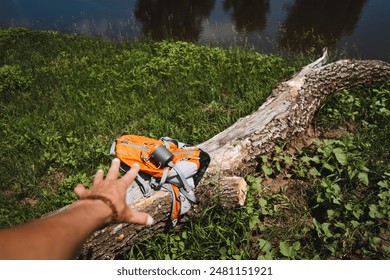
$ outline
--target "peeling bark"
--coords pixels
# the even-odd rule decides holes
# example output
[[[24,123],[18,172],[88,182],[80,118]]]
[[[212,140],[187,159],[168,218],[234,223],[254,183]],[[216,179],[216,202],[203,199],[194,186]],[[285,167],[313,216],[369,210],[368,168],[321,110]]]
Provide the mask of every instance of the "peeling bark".
[[[315,113],[325,98],[330,94],[347,88],[379,82],[390,82],[390,64],[380,61],[341,60],[326,65],[327,51],[323,56],[314,62],[306,66],[298,73],[289,80],[281,83],[277,86],[264,104],[254,113],[239,120],[230,127],[198,146],[210,154],[211,161],[208,169],[196,192],[199,202],[188,216],[195,215],[203,205],[210,205],[214,203],[219,203],[226,208],[238,207],[244,204],[247,188],[243,177],[254,172],[258,166],[257,158],[261,155],[269,153],[273,148],[277,140],[289,140],[306,131],[313,119]],[[127,251],[135,244],[141,240],[167,229],[167,221],[169,220],[171,203],[169,193],[159,191],[153,193],[151,197],[145,199],[137,188],[133,186],[128,191],[128,204],[137,210],[150,213],[157,222],[149,228],[143,226],[126,224],[116,225],[111,225],[95,233],[84,245],[79,258],[84,259],[111,259]]]

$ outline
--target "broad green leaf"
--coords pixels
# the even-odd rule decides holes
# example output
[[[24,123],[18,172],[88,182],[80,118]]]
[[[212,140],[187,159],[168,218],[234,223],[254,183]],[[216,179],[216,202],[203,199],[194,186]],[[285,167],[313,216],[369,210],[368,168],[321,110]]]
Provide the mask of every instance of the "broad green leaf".
[[[292,165],[293,163],[292,157],[291,156],[287,156],[287,155],[283,157],[284,160],[287,164]]]
[[[299,241],[297,241],[293,243],[293,248],[296,252],[297,251],[301,248],[301,245]]]
[[[347,156],[345,152],[340,148],[336,148],[332,150],[334,151],[333,152],[338,162],[342,165],[346,165],[348,163],[347,158]]]
[[[328,223],[323,223],[322,226],[321,226],[324,233],[327,237],[332,237],[333,235],[329,228],[329,226],[332,224]]]
[[[267,205],[267,200],[263,199],[265,198],[260,198],[258,201],[259,206],[263,208],[264,207]]]
[[[371,237],[370,240],[371,242],[377,245],[377,244],[381,243],[381,238],[374,236],[375,237]]]
[[[255,228],[255,227],[259,221],[259,220],[258,216],[252,216],[252,217],[249,222],[249,227],[251,230]]]
[[[354,220],[352,220],[351,223],[354,228],[357,228],[360,224],[358,221]]]
[[[309,172],[310,172],[311,175],[315,176],[319,176],[322,174],[319,172],[318,171],[315,167],[312,167]]]
[[[280,251],[282,254],[283,255],[287,257],[290,257],[292,252],[292,247],[287,244],[289,243],[281,241],[279,247],[280,247]]]
[[[358,219],[359,219],[364,212],[358,205],[355,205],[355,206],[352,213],[353,213],[354,217]]]
[[[283,150],[281,147],[277,146],[275,146],[275,149],[276,153],[280,154],[281,152],[282,154]]]
[[[383,245],[382,248],[384,251],[385,252],[389,255],[390,255],[390,246]]]
[[[327,211],[327,215],[330,220],[334,218],[334,214],[335,214],[334,210],[328,209]]]
[[[319,157],[317,156],[315,156],[311,158],[312,161],[316,163],[320,163],[321,161]]]
[[[354,179],[357,174],[358,174],[359,170],[351,166],[348,166],[347,171],[348,169],[348,175],[350,179]]]
[[[267,252],[271,250],[272,248],[272,244],[268,241],[263,239],[259,239],[258,241],[260,249],[263,252]]]
[[[358,175],[359,181],[365,185],[368,186],[369,182],[368,175],[368,173],[364,172],[359,172]]]
[[[378,185],[383,188],[388,188],[388,181],[385,180],[383,181],[378,182]]]
[[[369,207],[369,215],[370,217],[375,219],[376,218],[380,218],[378,219],[384,218],[384,216],[379,210],[377,206],[378,205],[371,204]]]
[[[325,162],[323,165],[323,167],[331,171],[334,171],[335,169],[335,167],[334,166],[329,164],[330,163]]]
[[[305,162],[306,163],[310,163],[308,162],[312,159],[311,158],[307,156],[303,156],[301,159],[301,161]]]
[[[268,156],[264,155],[262,155],[261,158],[263,163],[267,163],[268,161]]]
[[[262,169],[265,175],[271,175],[273,172],[273,170],[267,166],[266,165],[262,165]]]

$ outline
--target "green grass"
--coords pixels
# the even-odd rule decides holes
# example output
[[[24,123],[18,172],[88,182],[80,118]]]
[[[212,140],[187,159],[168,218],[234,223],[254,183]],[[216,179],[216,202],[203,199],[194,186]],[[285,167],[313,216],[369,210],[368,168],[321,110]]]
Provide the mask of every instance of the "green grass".
[[[116,43],[101,39],[22,29],[0,29],[0,175],[0,228],[18,224],[43,215],[75,200],[73,188],[79,182],[89,185],[97,168],[107,169],[111,159],[108,153],[111,142],[121,134],[130,133],[153,137],[168,136],[190,143],[200,143],[226,128],[239,118],[249,114],[259,107],[278,83],[295,72],[312,58],[288,60],[247,50],[214,48],[179,42],[126,42]],[[390,255],[388,223],[390,214],[389,165],[389,112],[390,84],[386,84],[337,93],[331,96],[316,116],[316,125],[327,131],[340,127],[349,132],[336,139],[320,139],[311,146],[292,153],[288,143],[279,143],[274,153],[260,158],[262,171],[247,178],[250,188],[246,203],[242,208],[226,211],[216,205],[205,210],[185,226],[140,242],[120,258],[133,259],[388,259]],[[271,192],[266,182],[282,177],[290,182]]]
[[[71,202],[75,199],[72,189],[80,181],[89,184],[97,168],[106,168],[110,161],[108,153],[111,142],[120,135],[126,133],[155,137],[168,136],[193,144],[202,142],[230,125],[237,119],[250,113],[262,103],[278,82],[294,72],[298,64],[273,56],[259,54],[252,51],[203,47],[183,42],[127,42],[117,43],[102,39],[22,29],[0,29],[0,175],[0,195],[1,207],[0,228],[29,220]]]

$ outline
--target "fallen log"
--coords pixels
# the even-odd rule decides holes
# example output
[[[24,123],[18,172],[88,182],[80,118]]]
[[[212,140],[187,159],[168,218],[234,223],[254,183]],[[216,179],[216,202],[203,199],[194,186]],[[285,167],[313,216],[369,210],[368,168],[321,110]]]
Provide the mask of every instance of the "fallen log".
[[[188,215],[195,215],[204,206],[220,203],[224,208],[233,208],[244,204],[247,189],[244,176],[255,172],[258,167],[258,156],[271,152],[277,140],[291,140],[305,132],[312,121],[315,113],[326,97],[331,93],[361,85],[366,85],[377,82],[390,82],[390,64],[382,61],[366,60],[341,60],[326,65],[327,57],[326,49],[323,56],[314,62],[306,66],[289,80],[281,83],[277,86],[264,104],[254,113],[239,120],[230,127],[198,146],[210,154],[211,160],[208,170],[197,188],[196,194],[199,202]],[[143,197],[137,186],[131,186],[128,191],[127,202],[132,208],[152,214],[156,223],[150,227],[128,224],[111,225],[94,233],[83,246],[78,259],[112,259],[126,252],[136,243],[157,233],[167,230],[171,204],[169,192],[156,191],[148,198]]]

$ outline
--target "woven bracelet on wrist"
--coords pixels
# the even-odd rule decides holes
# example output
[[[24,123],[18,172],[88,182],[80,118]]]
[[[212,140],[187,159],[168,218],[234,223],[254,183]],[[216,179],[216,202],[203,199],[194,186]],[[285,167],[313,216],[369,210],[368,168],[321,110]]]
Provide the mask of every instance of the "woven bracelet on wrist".
[[[91,195],[84,198],[82,199],[85,200],[91,199],[94,200],[99,200],[103,201],[106,205],[110,207],[112,211],[112,214],[111,223],[114,223],[118,221],[118,212],[115,206],[111,200],[104,196],[100,195]]]

